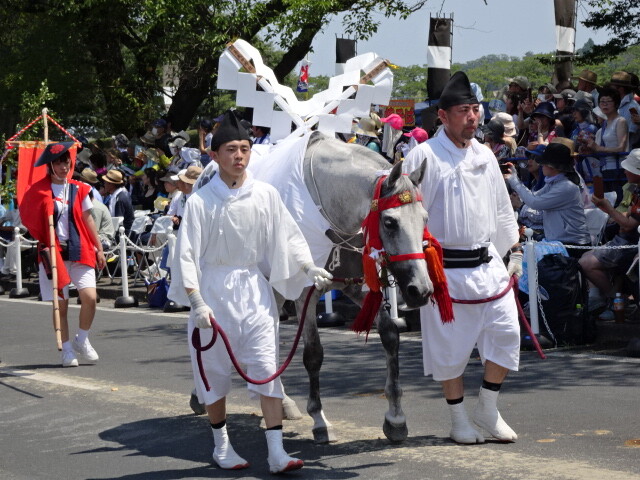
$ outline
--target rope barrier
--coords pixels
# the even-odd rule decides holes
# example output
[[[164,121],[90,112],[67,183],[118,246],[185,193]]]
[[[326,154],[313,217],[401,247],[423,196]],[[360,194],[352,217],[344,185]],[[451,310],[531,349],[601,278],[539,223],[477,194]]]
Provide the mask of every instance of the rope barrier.
[[[168,243],[168,239],[164,243],[157,247],[146,247],[138,245],[131,241],[130,237],[123,235],[127,243],[131,246],[130,250],[136,251],[144,253],[151,253],[156,252],[162,250]]]

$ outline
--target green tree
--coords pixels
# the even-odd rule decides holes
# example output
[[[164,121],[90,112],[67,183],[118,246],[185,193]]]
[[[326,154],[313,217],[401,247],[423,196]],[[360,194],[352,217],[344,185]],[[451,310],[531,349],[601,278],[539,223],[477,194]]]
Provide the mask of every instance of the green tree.
[[[604,30],[610,33],[608,41],[601,45],[593,45],[589,52],[578,58],[577,62],[581,64],[588,64],[598,63],[615,57],[626,51],[629,47],[640,43],[640,24],[638,20],[640,16],[640,3],[636,0],[585,0],[590,9],[588,17],[581,23],[587,27],[597,30]]]
[[[401,0],[245,0],[240,2],[228,0],[5,0],[5,11],[15,12],[25,30],[22,34],[0,32],[0,47],[9,42],[25,56],[38,46],[25,41],[28,35],[40,36],[52,49],[58,49],[56,68],[66,70],[60,78],[69,79],[76,73],[89,75],[92,80],[85,83],[90,95],[100,94],[101,100],[93,99],[93,105],[104,109],[114,130],[128,132],[159,113],[162,109],[163,77],[171,78],[176,88],[169,114],[176,129],[185,129],[204,101],[215,89],[218,59],[228,42],[240,37],[257,45],[260,41],[273,42],[282,52],[274,68],[277,77],[282,81],[309,50],[314,37],[337,13],[346,12],[344,31],[364,39],[372,35],[384,17],[393,16],[405,17],[423,6],[427,0],[414,0],[414,4]],[[52,83],[52,90],[59,94],[51,76],[47,76]]]

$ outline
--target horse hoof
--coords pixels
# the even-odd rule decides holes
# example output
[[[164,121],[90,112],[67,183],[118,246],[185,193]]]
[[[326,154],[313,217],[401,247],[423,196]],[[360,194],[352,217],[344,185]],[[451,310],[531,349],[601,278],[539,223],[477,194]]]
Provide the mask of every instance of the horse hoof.
[[[338,441],[332,427],[322,427],[318,428],[312,430],[314,438],[314,442],[317,444],[325,444]]]
[[[206,413],[205,405],[200,403],[196,395],[192,393],[190,399],[189,404],[191,408],[196,415],[202,415]]]
[[[393,424],[386,419],[385,420],[383,426],[383,431],[388,440],[394,443],[399,443],[405,441],[408,436],[408,429],[406,423],[398,424]]]
[[[302,418],[302,415],[295,402],[295,401],[289,399],[287,402],[288,397],[283,400],[283,419],[290,420],[297,420]]]

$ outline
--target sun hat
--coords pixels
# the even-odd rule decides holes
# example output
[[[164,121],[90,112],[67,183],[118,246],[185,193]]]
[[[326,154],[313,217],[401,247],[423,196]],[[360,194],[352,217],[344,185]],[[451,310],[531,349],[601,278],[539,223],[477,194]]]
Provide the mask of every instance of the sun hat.
[[[93,185],[98,183],[98,178],[97,174],[93,169],[89,168],[86,168],[82,170],[81,174],[82,178],[88,182],[88,183]]]
[[[504,126],[499,120],[493,119],[486,124],[479,127],[485,135],[491,136],[495,143],[504,143],[503,135],[505,131]]]
[[[149,131],[140,137],[140,141],[145,144],[150,145],[154,145],[155,143],[155,137],[152,132]]]
[[[179,132],[175,135],[175,136],[171,138],[168,144],[170,148],[171,147],[181,148],[185,146],[188,142],[190,138],[189,134],[185,131],[184,130]]]
[[[612,74],[609,84],[616,86],[629,87],[633,87],[631,74],[623,71],[617,71]]]
[[[119,170],[113,169],[108,171],[106,175],[101,175],[101,179],[106,182],[112,184],[120,185],[124,184],[124,176]]]
[[[66,153],[74,144],[74,142],[60,142],[48,144],[36,162],[34,166],[36,167],[49,164],[54,160],[59,157]]]
[[[562,144],[566,146],[566,147],[570,149],[570,153],[572,156],[576,156],[575,149],[575,141],[568,138],[562,137],[556,137],[551,140],[550,144]]]
[[[499,121],[503,125],[504,129],[504,135],[507,136],[512,137],[516,135],[517,131],[513,118],[510,114],[503,112],[499,112],[494,115],[492,119]]]
[[[572,77],[573,80],[582,80],[586,82],[591,83],[595,85],[597,84],[597,74],[594,72],[586,69],[581,71],[581,73],[577,76]]]
[[[164,176],[159,179],[159,181],[166,182],[170,182],[174,183],[178,181],[179,179],[178,175],[174,173],[170,172],[167,172]]]
[[[516,76],[508,80],[508,85],[515,84],[517,85],[524,90],[528,89],[530,87],[530,83],[527,77],[523,76]]]
[[[179,180],[183,181],[185,183],[190,184],[194,184],[203,170],[201,167],[195,166],[189,166],[186,170],[182,170],[178,175]]]
[[[537,161],[540,165],[547,165],[561,172],[567,173],[574,172],[574,161],[569,147],[562,143],[550,143]]]
[[[537,115],[545,116],[551,119],[555,119],[554,112],[554,108],[552,102],[541,102],[534,110],[531,115],[531,117],[535,117]]]
[[[640,175],[640,149],[638,148],[632,150],[625,159],[621,162],[620,166],[624,169],[636,175]]]
[[[353,131],[354,133],[371,137],[377,137],[377,130],[375,126],[375,122],[372,118],[364,117],[360,119],[357,125],[354,126]]]

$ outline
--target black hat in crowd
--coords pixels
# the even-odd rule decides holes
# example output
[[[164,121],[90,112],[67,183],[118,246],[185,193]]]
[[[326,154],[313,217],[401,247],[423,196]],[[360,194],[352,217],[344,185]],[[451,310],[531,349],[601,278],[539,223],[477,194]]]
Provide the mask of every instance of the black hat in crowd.
[[[492,119],[486,124],[481,126],[480,128],[485,135],[490,135],[495,143],[504,143],[504,138],[503,140],[505,130],[504,125],[500,121],[496,119]]]
[[[240,140],[247,140],[251,143],[251,139],[247,130],[244,126],[241,125],[240,121],[234,113],[229,109],[225,114],[219,126],[215,131],[212,138],[211,147],[211,151],[216,151],[223,144],[231,141]]]
[[[561,172],[568,173],[574,172],[574,160],[569,147],[561,143],[550,143],[545,149],[541,156],[535,161],[542,165],[547,165]]]
[[[467,75],[463,71],[459,71],[453,74],[445,86],[438,101],[438,109],[446,109],[453,106],[465,104],[478,104],[480,103],[476,96],[473,92]]]
[[[75,142],[59,142],[47,145],[45,149],[34,165],[36,167],[49,164],[54,160],[64,154],[73,146]]]
[[[554,105],[550,102],[542,102],[535,108],[531,115],[531,117],[538,115],[545,116],[551,119],[555,119],[554,112]]]

